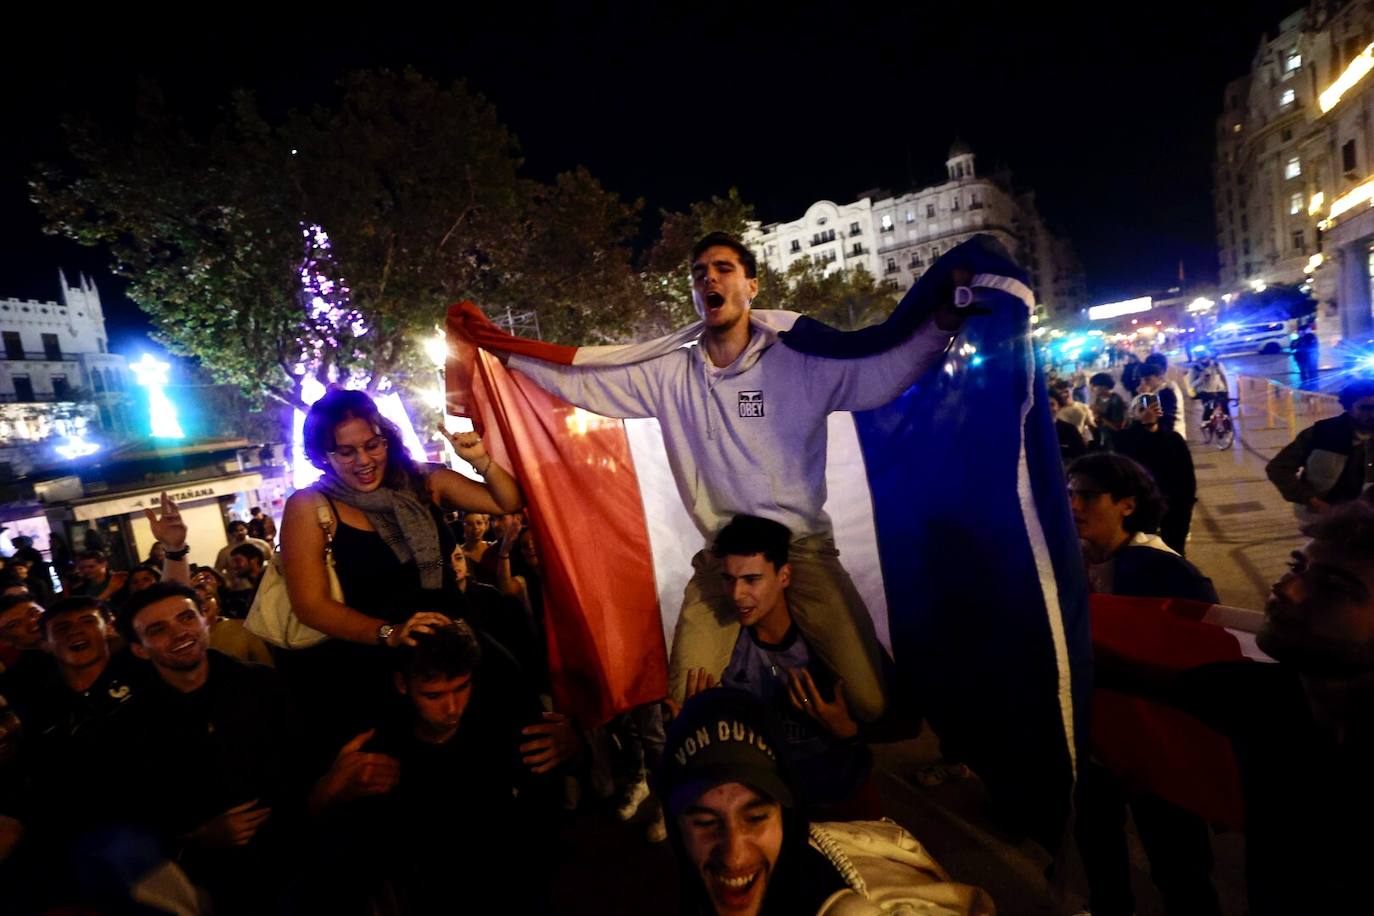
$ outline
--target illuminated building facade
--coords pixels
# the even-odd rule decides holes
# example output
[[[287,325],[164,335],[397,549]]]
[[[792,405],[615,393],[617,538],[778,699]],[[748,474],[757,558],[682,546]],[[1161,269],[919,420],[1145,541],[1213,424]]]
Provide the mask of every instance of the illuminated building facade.
[[[94,283],[82,275],[74,286],[60,273],[60,302],[19,299],[0,299],[0,479],[27,472],[34,466],[61,460],[72,442],[98,438],[121,438],[129,434],[129,373],[123,357],[109,352],[102,307]]]
[[[980,175],[973,150],[957,140],[948,153],[945,182],[898,195],[873,190],[853,204],[814,203],[800,221],[763,225],[746,234],[745,241],[768,266],[783,273],[801,258],[809,258],[828,272],[861,264],[880,282],[903,292],[943,253],[976,234],[984,232],[997,238],[1030,273],[1037,300],[1052,315],[1072,313],[1087,303],[1082,272],[1068,242],[1049,233],[1036,208],[1033,192],[1016,193],[1005,170],[991,176]]]
[[[1275,35],[1262,37],[1249,73],[1228,85],[1216,129],[1217,156],[1214,168],[1214,198],[1222,290],[1236,290],[1248,285],[1309,283],[1312,296],[1319,301],[1318,333],[1327,347],[1341,341],[1371,338],[1370,285],[1374,222],[1369,206],[1374,192],[1374,63],[1374,3],[1312,3],[1282,20]]]

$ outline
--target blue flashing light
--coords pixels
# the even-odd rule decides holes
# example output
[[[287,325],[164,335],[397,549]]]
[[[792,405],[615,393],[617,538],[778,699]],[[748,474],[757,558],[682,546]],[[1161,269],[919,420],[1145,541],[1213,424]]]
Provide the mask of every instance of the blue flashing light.
[[[980,355],[975,355],[970,359],[970,364],[973,368],[981,365],[983,361],[983,357]]]

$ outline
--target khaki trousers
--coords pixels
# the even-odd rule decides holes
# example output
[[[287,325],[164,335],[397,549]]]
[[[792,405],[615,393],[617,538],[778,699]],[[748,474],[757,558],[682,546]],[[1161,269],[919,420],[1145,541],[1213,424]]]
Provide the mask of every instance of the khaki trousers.
[[[854,584],[840,563],[831,537],[814,535],[792,543],[789,554],[792,576],[786,595],[790,615],[815,656],[844,681],[844,692],[852,716],[863,721],[874,721],[883,713],[886,703],[882,653],[870,615]],[[706,549],[693,556],[694,575],[685,588],[683,603],[675,631],[669,666],[669,693],[676,701],[682,701],[688,669],[701,667],[718,680],[728,664],[740,631],[736,611],[724,588],[721,562]]]

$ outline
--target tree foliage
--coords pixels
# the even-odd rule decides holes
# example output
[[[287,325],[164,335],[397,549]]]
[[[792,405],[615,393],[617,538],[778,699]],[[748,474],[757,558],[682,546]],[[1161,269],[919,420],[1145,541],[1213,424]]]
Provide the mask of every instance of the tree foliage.
[[[170,112],[156,86],[142,86],[130,130],[110,131],[89,118],[67,118],[68,159],[37,165],[30,187],[48,232],[110,250],[114,272],[129,279],[129,295],[152,319],[156,337],[174,353],[197,357],[217,382],[234,384],[252,400],[299,406],[304,372],[324,382],[363,378],[369,386],[427,387],[432,377],[418,345],[441,322],[445,305],[468,298],[495,312],[536,310],[543,338],[580,345],[663,334],[696,319],[687,260],[693,242],[709,231],[745,234],[754,211],[735,189],[691,205],[685,212],[663,212],[658,239],[634,258],[643,202],[624,202],[581,167],[543,183],[522,176],[518,144],[487,101],[461,84],[442,85],[413,72],[365,71],[343,78],[337,100],[269,122],[249,92],[235,92],[209,129],[192,130]],[[861,326],[886,315],[892,299],[866,272],[826,273],[806,262],[780,277],[762,266],[760,306],[801,311],[841,327]],[[315,243],[320,229],[328,236],[327,255]],[[333,283],[321,306],[320,277]]]
[[[784,287],[776,292],[776,307],[789,309],[812,317],[838,328],[852,330],[882,321],[891,313],[896,304],[895,291],[889,287],[876,283],[872,275],[862,265],[828,273],[808,259],[801,259],[776,278]]]
[[[267,122],[249,93],[236,92],[216,126],[198,135],[175,119],[154,87],[144,86],[129,136],[100,129],[91,119],[68,119],[69,162],[39,164],[30,188],[50,232],[111,250],[114,271],[130,280],[130,297],[151,317],[158,337],[172,352],[198,357],[218,381],[233,383],[251,397],[299,405],[301,348],[319,339],[301,283],[308,227],[320,225],[332,240],[331,269],[366,322],[362,336],[328,335],[311,370],[326,381],[362,369],[374,389],[384,381],[401,385],[424,372],[417,341],[431,334],[447,303],[468,298],[490,307],[538,308],[544,337],[578,343],[621,338],[641,321],[644,299],[630,261],[638,204],[626,204],[580,169],[544,184],[521,177],[518,147],[490,104],[460,83],[444,87],[413,72],[371,71],[345,77],[337,104],[289,114],[278,125]]]

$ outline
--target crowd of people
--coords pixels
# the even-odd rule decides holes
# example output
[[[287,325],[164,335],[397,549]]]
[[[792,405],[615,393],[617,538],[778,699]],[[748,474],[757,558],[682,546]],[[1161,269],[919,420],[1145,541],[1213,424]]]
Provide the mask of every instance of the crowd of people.
[[[663,417],[666,439],[695,477],[707,546],[697,557],[674,644],[668,695],[601,724],[575,721],[552,701],[540,559],[517,482],[473,433],[444,434],[477,478],[411,460],[395,427],[364,392],[332,389],[313,405],[304,425],[305,453],[324,476],[286,501],[279,532],[267,513],[232,523],[213,566],[191,565],[186,524],[170,499],[145,514],[159,549],[133,570],[116,571],[100,550],[82,551],[56,594],[42,555],[20,540],[0,579],[0,893],[5,912],[425,913],[497,908],[523,914],[587,908],[587,902],[554,901],[559,822],[588,785],[627,821],[647,811],[646,841],[668,842],[680,867],[680,913],[994,913],[988,894],[944,871],[909,833],[885,818],[869,743],[919,731],[887,693],[892,664],[834,550],[815,479],[825,459],[779,449],[833,410],[883,403],[939,357],[966,317],[942,308],[905,351],[827,369],[759,342],[747,323],[757,280],[747,248],[716,234],[693,250],[693,284],[705,326],[703,344],[632,376],[560,376],[523,363],[531,376],[606,415]],[[1178,673],[1144,670],[1125,659],[1099,659],[1099,679],[1190,711],[1235,742],[1245,798],[1251,912],[1334,912],[1358,893],[1356,864],[1371,844],[1345,840],[1373,814],[1368,780],[1374,688],[1374,510],[1367,486],[1338,501],[1331,490],[1294,489],[1313,514],[1307,545],[1272,591],[1260,644],[1279,664],[1223,663]],[[1082,379],[1048,379],[1067,465],[1068,500],[1093,593],[1217,602],[1210,579],[1184,557],[1196,484],[1182,431],[1188,403],[1155,358]],[[1207,823],[1089,758],[1080,765],[1075,827],[1096,916],[1133,912],[1124,823],[1130,810],[1171,913],[1218,913]],[[672,386],[760,386],[758,372],[840,391],[821,407],[777,412],[783,424],[736,455],[694,453],[697,428],[729,429],[730,414],[668,416],[705,404],[671,394]],[[719,483],[735,461],[769,461],[755,477],[795,472],[796,510],[784,521]],[[299,649],[264,642],[260,614],[279,583],[297,621],[320,638]],[[1363,447],[1374,424],[1374,392],[1352,392],[1352,436]],[[1296,753],[1322,774],[1294,793],[1286,776]],[[1211,377],[1188,386],[1224,407]],[[1302,461],[1340,438],[1323,428]]]

